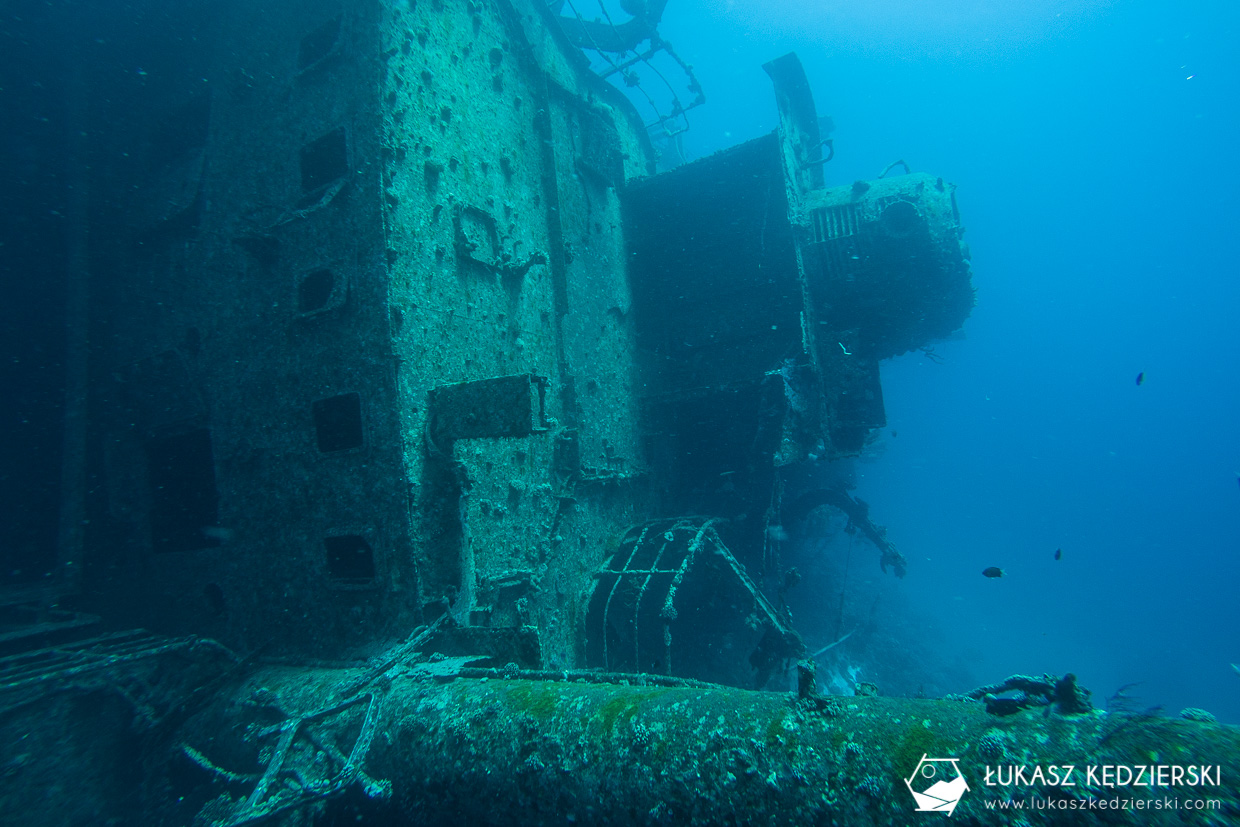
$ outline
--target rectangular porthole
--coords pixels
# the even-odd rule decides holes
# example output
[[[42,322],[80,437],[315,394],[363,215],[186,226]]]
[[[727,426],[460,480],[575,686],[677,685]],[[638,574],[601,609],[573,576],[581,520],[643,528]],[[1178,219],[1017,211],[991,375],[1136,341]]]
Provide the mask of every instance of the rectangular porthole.
[[[148,478],[151,493],[150,522],[153,550],[160,553],[196,550],[219,546],[218,532],[218,501],[210,431],[204,428],[177,435],[152,439],[147,444]]]
[[[329,576],[334,580],[350,584],[359,585],[373,581],[375,574],[374,551],[364,537],[354,534],[328,536],[323,539]]]
[[[298,275],[296,288],[297,292],[296,302],[298,313],[303,316],[315,315],[339,307],[344,303],[347,290],[344,275],[332,267],[319,267]]]
[[[360,395],[356,393],[348,393],[315,401],[312,406],[313,417],[319,451],[325,453],[344,451],[361,447],[363,443],[363,432],[360,401]]]
[[[304,195],[314,194],[348,175],[348,158],[346,129],[340,127],[307,144],[301,149],[300,158],[301,187]]]
[[[338,52],[341,38],[341,18],[337,16],[321,25],[300,40],[298,63],[299,72],[303,72],[327,60]]]

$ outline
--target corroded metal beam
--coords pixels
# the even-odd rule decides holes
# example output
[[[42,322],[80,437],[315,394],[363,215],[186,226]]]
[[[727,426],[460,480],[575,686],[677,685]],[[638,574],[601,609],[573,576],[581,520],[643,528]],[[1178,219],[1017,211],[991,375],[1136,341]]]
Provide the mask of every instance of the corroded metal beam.
[[[1149,824],[1154,800],[1211,800],[1213,809],[1175,811],[1167,824],[1225,823],[1240,816],[1240,802],[1231,774],[1240,763],[1240,729],[1169,718],[1025,713],[998,719],[974,702],[857,697],[827,698],[704,686],[648,686],[511,678],[461,678],[463,661],[410,666],[372,689],[374,703],[353,705],[352,714],[327,715],[339,689],[355,683],[360,670],[266,668],[178,733],[183,743],[230,771],[226,762],[267,756],[283,734],[281,765],[287,777],[277,819],[310,804],[326,817],[356,816],[360,823],[593,824],[693,824],[760,823],[908,825],[917,805],[904,781],[921,768],[925,757],[955,759],[969,787],[957,808],[968,824],[1009,824],[1012,816],[998,802],[1037,799],[1056,808],[1027,809],[1027,823],[1062,823],[1064,809],[1075,808],[1072,824]],[[1222,786],[1108,787],[1085,776],[1088,766],[1160,764],[1220,768]],[[1002,786],[987,782],[987,768],[1016,766],[1075,766],[1075,785]],[[198,814],[199,823],[240,824],[237,807],[254,794],[243,785],[224,784],[230,788]],[[367,781],[338,796],[328,783],[348,769]],[[1089,810],[1089,801],[1136,801],[1132,809]],[[286,721],[297,721],[308,740],[294,744]],[[204,770],[202,784],[222,786]],[[370,737],[363,757],[356,744]],[[354,767],[336,766],[346,754]]]

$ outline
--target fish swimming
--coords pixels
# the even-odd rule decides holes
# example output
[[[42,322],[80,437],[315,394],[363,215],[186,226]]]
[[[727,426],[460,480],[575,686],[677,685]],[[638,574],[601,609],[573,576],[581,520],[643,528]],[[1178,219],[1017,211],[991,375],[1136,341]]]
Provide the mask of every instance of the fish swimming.
[[[1137,376],[1135,381],[1137,386],[1141,386],[1144,380],[1144,372],[1139,372]]]
[[[1057,561],[1061,560],[1062,554],[1062,548],[1057,548],[1054,554],[1054,559]]]
[[[983,576],[990,578],[999,578],[1005,575],[1004,570],[998,567],[992,567],[985,568],[982,572]]]

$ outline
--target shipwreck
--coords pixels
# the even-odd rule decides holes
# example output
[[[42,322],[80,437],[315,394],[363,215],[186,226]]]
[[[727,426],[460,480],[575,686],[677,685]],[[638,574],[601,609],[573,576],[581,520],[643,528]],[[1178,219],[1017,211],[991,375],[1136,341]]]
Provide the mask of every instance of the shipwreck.
[[[904,781],[932,756],[960,758],[966,775],[985,762],[1121,763],[1154,749],[1183,763],[1224,766],[1240,747],[1236,731],[1206,722],[1100,715],[1053,677],[1028,679],[1014,708],[980,701],[823,695],[806,644],[782,597],[781,527],[833,508],[878,550],[871,565],[903,577],[907,561],[845,489],[808,486],[792,470],[857,456],[885,421],[880,362],[951,335],[968,317],[975,297],[954,185],[938,175],[914,173],[832,182],[832,147],[795,54],[766,64],[780,124],[773,132],[691,163],[669,163],[669,141],[704,95],[691,69],[657,31],[664,2],[624,3],[624,20],[586,18],[570,3],[535,0],[336,0],[163,3],[145,0],[79,17],[66,11],[33,20],[31,38],[67,52],[63,107],[81,136],[70,164],[74,205],[65,314],[68,335],[59,534],[55,555],[0,590],[7,618],[0,651],[0,808],[16,824],[760,823],[905,824],[916,803]],[[624,94],[657,59],[682,91],[651,117]],[[984,804],[1000,794],[974,777],[957,814],[973,824],[1008,823]],[[1223,810],[1178,813],[1165,824],[1239,817],[1234,784],[1214,792]]]

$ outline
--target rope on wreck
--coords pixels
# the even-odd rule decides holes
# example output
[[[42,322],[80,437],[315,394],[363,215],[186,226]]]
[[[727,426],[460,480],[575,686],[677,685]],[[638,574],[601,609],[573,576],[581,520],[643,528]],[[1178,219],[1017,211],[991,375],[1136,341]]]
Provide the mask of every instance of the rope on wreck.
[[[417,649],[425,643],[449,621],[449,613],[445,612],[431,624],[416,632],[404,643],[397,646],[385,653],[379,660],[377,664],[356,680],[343,688],[341,697],[349,698],[385,674],[391,672],[412,655],[417,653]]]
[[[391,793],[391,782],[368,776],[362,769],[376,729],[381,702],[377,692],[363,692],[334,705],[300,716],[292,717],[259,733],[260,737],[278,733],[280,737],[270,760],[250,795],[222,823],[230,827],[242,827],[283,812],[325,799],[343,791],[356,781],[361,784],[366,795],[372,798],[387,798]],[[315,747],[339,761],[343,758],[341,770],[332,778],[317,782],[305,778],[300,772],[285,766],[286,760],[304,725],[344,712],[364,700],[369,701],[361,729],[347,758],[337,749],[327,747],[307,731],[306,736]],[[227,771],[215,766],[206,757],[186,745],[182,745],[182,751],[197,763],[229,780],[247,780],[245,776]],[[268,792],[282,775],[292,774],[302,787],[290,796],[278,790],[268,797]]]

